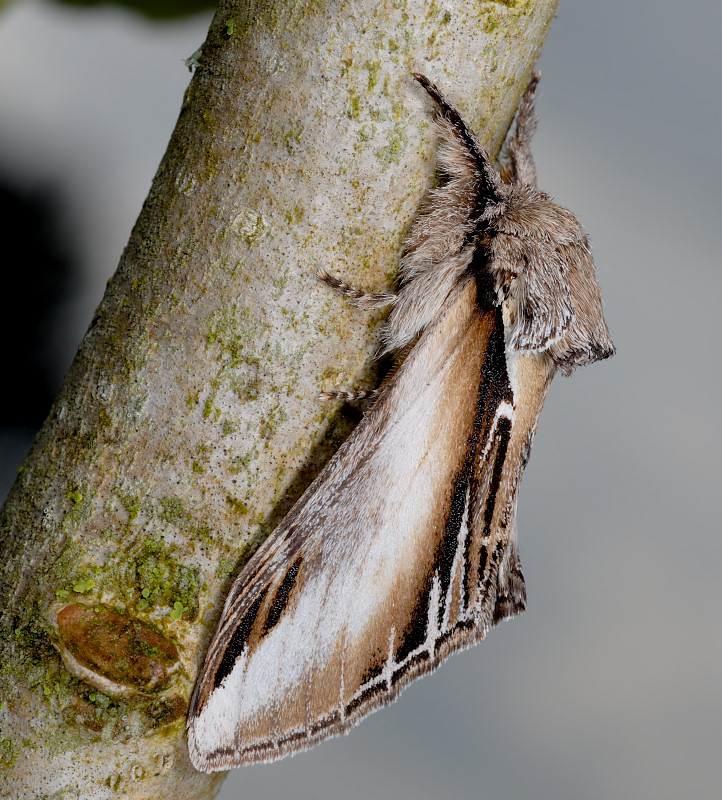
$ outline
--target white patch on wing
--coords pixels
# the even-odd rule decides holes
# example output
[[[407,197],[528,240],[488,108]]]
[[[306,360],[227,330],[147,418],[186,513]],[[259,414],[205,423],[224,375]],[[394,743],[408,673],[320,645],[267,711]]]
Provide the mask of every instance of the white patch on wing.
[[[254,719],[274,708],[282,708],[288,697],[337,652],[342,641],[351,649],[355,638],[362,636],[387,597],[394,589],[399,575],[413,560],[418,545],[417,532],[423,529],[429,512],[428,497],[433,495],[437,468],[433,459],[420,466],[418,454],[434,451],[434,422],[440,400],[433,386],[426,386],[386,428],[383,444],[363,461],[354,474],[345,476],[348,497],[363,496],[364,503],[350,503],[328,502],[328,493],[311,498],[294,524],[305,527],[305,517],[323,521],[318,557],[323,568],[311,571],[275,626],[240,657],[220,686],[211,692],[194,725],[201,750],[214,750],[218,742],[231,743],[235,732],[252,726]],[[397,666],[390,650],[387,668],[392,672]]]
[[[232,670],[219,687],[212,692],[201,712],[194,720],[194,733],[198,748],[201,752],[211,752],[220,747],[228,747],[234,742],[236,723],[236,709],[234,701],[240,691],[247,655],[243,653],[236,661]]]
[[[491,448],[495,440],[495,436],[499,420],[503,417],[510,421],[513,425],[515,416],[513,405],[506,401],[501,401],[498,406],[495,413],[484,448],[478,461],[479,465],[483,464],[487,458]]]
[[[505,347],[505,358],[508,376],[513,398],[515,403],[517,403],[519,382],[518,371],[518,367],[520,355],[517,351],[511,350],[506,340]],[[505,324],[505,339],[508,339],[508,331]]]
[[[440,633],[438,625],[438,621],[441,599],[440,582],[438,572],[435,571],[432,582],[432,587],[429,596],[427,612],[427,616],[426,635],[424,643],[425,648],[431,655],[433,652],[433,646]]]
[[[383,670],[379,677],[373,681],[374,683],[383,682],[388,686],[390,686],[393,675],[395,663],[394,661],[395,637],[396,630],[395,626],[392,626],[390,632],[389,638],[387,659]]]

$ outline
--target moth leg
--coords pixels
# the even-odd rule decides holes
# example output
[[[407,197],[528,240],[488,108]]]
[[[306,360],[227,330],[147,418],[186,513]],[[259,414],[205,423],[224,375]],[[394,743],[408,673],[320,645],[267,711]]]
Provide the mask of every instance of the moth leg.
[[[396,295],[389,293],[369,293],[354,287],[322,269],[315,273],[318,279],[350,298],[357,307],[364,309],[384,308],[394,302]],[[375,399],[378,395],[378,390],[324,391],[319,396],[320,401],[339,400],[350,402],[368,399]]]
[[[514,184],[518,185],[525,184],[536,185],[536,171],[531,149],[531,141],[537,125],[537,117],[534,110],[534,100],[537,87],[541,76],[541,72],[535,72],[532,76],[520,104],[517,115],[514,133],[507,145],[506,162],[503,166],[506,177]]]
[[[326,401],[335,399],[347,401],[354,401],[368,399],[375,399],[379,394],[378,390],[355,390],[353,391],[324,391],[319,395],[319,399],[325,402]]]
[[[361,309],[369,309],[382,308],[387,306],[394,302],[396,295],[389,293],[369,293],[354,287],[342,280],[332,275],[322,268],[316,273],[316,277],[320,280],[353,300],[354,304]]]

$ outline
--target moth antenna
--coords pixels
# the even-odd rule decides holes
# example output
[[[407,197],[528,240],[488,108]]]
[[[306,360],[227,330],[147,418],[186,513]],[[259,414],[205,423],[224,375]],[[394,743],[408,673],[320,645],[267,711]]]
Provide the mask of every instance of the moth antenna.
[[[507,160],[504,166],[505,171],[512,183],[519,185],[521,184],[536,185],[536,171],[531,149],[531,141],[535,132],[538,120],[534,108],[534,101],[537,87],[541,77],[541,72],[534,72],[523,96],[518,110],[514,132],[507,146]]]
[[[382,308],[387,306],[394,302],[396,295],[389,293],[369,293],[352,286],[344,281],[332,275],[322,268],[315,274],[318,280],[330,286],[353,300],[356,306],[363,309],[369,309]]]
[[[488,154],[472,131],[465,122],[458,111],[445,97],[439,89],[422,74],[418,73],[411,73],[437,104],[441,114],[453,127],[461,140],[475,160],[479,174],[482,179],[481,193],[499,200],[499,177],[492,165]]]
[[[375,399],[379,394],[378,390],[357,390],[353,391],[325,391],[319,394],[319,399],[324,402],[334,399],[348,401],[353,401],[369,399]]]

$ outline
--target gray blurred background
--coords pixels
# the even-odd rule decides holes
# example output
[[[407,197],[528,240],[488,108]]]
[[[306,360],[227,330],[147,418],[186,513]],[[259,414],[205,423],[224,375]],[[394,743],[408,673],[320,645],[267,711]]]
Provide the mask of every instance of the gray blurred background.
[[[519,531],[529,599],[527,614],[494,630],[482,645],[451,659],[436,674],[411,686],[397,703],[364,721],[352,734],[275,765],[234,770],[219,798],[345,798],[532,800],[721,798],[722,794],[722,637],[718,503],[721,492],[719,312],[720,286],[720,40],[722,4],[713,0],[688,5],[661,0],[565,2],[545,44],[536,153],[540,185],[579,216],[591,234],[617,357],[554,382],[521,493]],[[204,40],[210,11],[179,21],[152,22],[130,9],[65,7],[33,1],[17,3],[0,14],[0,202],[3,254],[0,324],[5,362],[21,385],[0,393],[0,495],[4,497],[121,254],[176,119],[189,74],[182,63]],[[37,261],[15,260],[13,252],[31,241]]]

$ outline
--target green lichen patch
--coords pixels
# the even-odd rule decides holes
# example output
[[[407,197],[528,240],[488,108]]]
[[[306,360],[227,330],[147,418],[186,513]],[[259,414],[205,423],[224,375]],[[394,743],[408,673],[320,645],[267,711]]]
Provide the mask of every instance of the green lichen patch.
[[[268,230],[268,224],[262,215],[249,209],[244,209],[237,214],[232,223],[231,228],[237,235],[244,239],[247,245],[251,246],[261,238]],[[288,133],[289,138],[285,140],[287,148],[291,146],[290,143],[293,140],[300,141],[300,131],[297,139],[295,133]]]
[[[61,524],[63,531],[67,532],[76,528],[90,519],[93,511],[93,506],[91,498],[80,489],[75,488],[66,492],[65,501],[66,506],[63,518]]]
[[[135,584],[138,595],[137,606],[139,611],[154,606],[165,606],[173,609],[176,602],[180,602],[183,607],[182,615],[187,619],[194,619],[198,611],[198,602],[199,580],[196,568],[178,562],[172,555],[170,550],[160,539],[151,538],[144,541],[135,560]],[[197,532],[202,528],[191,523],[192,529]]]
[[[235,562],[222,556],[218,562],[215,572],[215,577],[220,581],[224,581],[233,574],[235,567]]]
[[[83,746],[87,743],[87,736],[83,734],[83,731],[69,725],[50,731],[46,739],[46,743],[51,756],[58,756],[69,751],[76,750]]]
[[[180,526],[189,519],[188,515],[184,508],[182,499],[175,497],[165,497],[160,500],[161,510],[158,516],[166,522],[173,525]]]
[[[248,368],[239,373],[229,374],[228,379],[229,387],[241,402],[249,402],[257,399],[260,393],[262,386],[262,381],[260,373],[260,360],[255,360],[247,359],[248,364]]]
[[[259,432],[259,438],[265,441],[265,446],[268,447],[271,439],[280,425],[289,418],[286,412],[280,405],[276,405],[261,421]]]
[[[55,652],[46,628],[38,622],[41,616],[38,603],[31,603],[31,608],[27,609],[27,621],[23,624],[18,624],[14,630],[7,631],[3,630],[3,638],[8,637],[13,645],[17,645],[22,653],[21,664],[22,673],[26,678],[32,673],[37,673],[40,680],[42,664],[55,659]],[[1,666],[0,671],[4,671],[4,666],[12,662],[10,656],[6,660],[0,659]]]
[[[284,294],[288,286],[290,275],[290,271],[288,267],[279,269],[279,274],[273,280],[273,291],[271,296],[274,301],[278,301]],[[286,210],[285,215],[290,224],[297,224],[303,216],[303,209],[298,204],[292,209]]]
[[[215,394],[211,395],[213,396],[207,398],[204,404],[203,415],[203,419],[208,419],[212,417],[216,420],[220,417],[220,409],[214,406]]]
[[[188,69],[191,72],[200,65],[201,60],[203,51],[202,46],[194,51],[191,55],[184,60],[184,64]]]
[[[0,768],[8,768],[13,767],[17,758],[19,750],[9,738],[2,738],[0,741]]]
[[[502,15],[496,15],[490,12],[484,21],[482,26],[485,33],[492,33],[499,28],[503,21]]]
[[[146,735],[183,718],[187,708],[188,698],[170,689],[148,694],[134,694],[130,697],[112,697],[90,686],[86,682],[72,677],[66,672],[69,679],[66,690],[58,694],[55,701],[60,709],[63,724],[55,730],[50,729],[46,740],[51,752],[55,755],[77,748],[92,740],[125,741],[139,735]]]
[[[175,643],[159,631],[141,620],[123,614],[103,604],[91,606],[75,603],[64,606],[57,614],[56,621],[59,646],[61,650],[67,650],[78,664],[115,684],[137,688],[142,691],[154,690],[166,683],[169,671],[179,662],[179,654]]]
[[[355,121],[360,121],[361,117],[361,105],[359,96],[355,91],[351,90],[349,93],[349,101],[345,113],[348,118]]]
[[[95,582],[93,578],[83,577],[72,582],[72,591],[83,595],[95,587]],[[62,594],[63,590],[57,590],[56,595]],[[64,592],[67,596],[67,591]]]
[[[180,560],[177,546],[167,544],[160,534],[132,541],[127,524],[121,530],[122,536],[112,551],[113,537],[104,537],[102,551],[98,551],[103,563],[88,563],[88,553],[81,552],[76,542],[69,536],[45,581],[57,601],[68,602],[82,598],[90,601],[102,591],[105,599],[112,596],[114,605],[121,609],[131,609],[135,612],[162,610],[166,615],[178,600],[183,604],[182,619],[193,620],[198,612],[199,578],[197,568]],[[143,503],[144,516],[158,524],[193,535],[195,541],[215,542],[215,532],[203,521],[193,519],[180,498],[168,496],[157,500],[146,499]],[[133,519],[141,502],[139,499],[126,497],[124,503]]]
[[[116,495],[122,506],[128,514],[128,518],[127,522],[130,523],[137,517],[141,509],[141,503],[139,498],[135,495],[125,493],[116,488]]]
[[[303,132],[303,125],[297,121],[291,121],[284,126],[282,134],[283,143],[289,155],[293,156],[302,151],[300,145]]]
[[[226,501],[234,512],[241,515],[245,515],[249,513],[249,508],[247,504],[236,498],[229,495],[226,497]]]
[[[230,471],[234,474],[239,474],[243,472],[249,472],[249,469],[252,462],[258,458],[258,450],[254,447],[252,450],[242,455],[237,455],[232,458],[230,462]]]
[[[112,427],[114,423],[112,418],[106,409],[101,407],[98,412],[98,419],[100,427],[104,429],[108,429]]]
[[[188,699],[178,695],[169,695],[171,696],[157,698],[148,702],[144,709],[149,718],[152,723],[152,727],[156,729],[174,722],[185,718],[188,705]]]
[[[186,609],[181,601],[175,600],[172,608],[169,615],[171,619],[175,621],[179,620],[182,616]]]
[[[387,143],[384,147],[375,150],[374,154],[383,164],[399,163],[407,148],[408,144],[408,137],[405,124],[399,121],[397,121],[388,136]]]
[[[220,368],[210,385],[210,391],[203,404],[203,418],[218,421],[221,416],[221,409],[217,404],[218,397],[227,391],[233,393],[240,403],[252,402],[258,398],[263,379],[264,364],[268,362],[267,355],[271,346],[267,334],[269,325],[258,320],[249,307],[241,308],[231,305],[213,314],[209,320],[209,331],[206,337],[209,346],[218,352],[216,358]],[[279,293],[283,292],[285,286],[282,281],[278,288]]]
[[[208,329],[207,342],[219,349],[219,361],[226,366],[234,368],[246,364],[253,343],[257,341],[263,331],[253,319],[251,309],[247,307],[239,309],[234,304],[213,313],[208,322]],[[258,358],[254,353],[251,358]]]
[[[377,84],[379,75],[381,69],[381,65],[379,61],[367,60],[363,66],[368,73],[367,89],[371,92]]]

